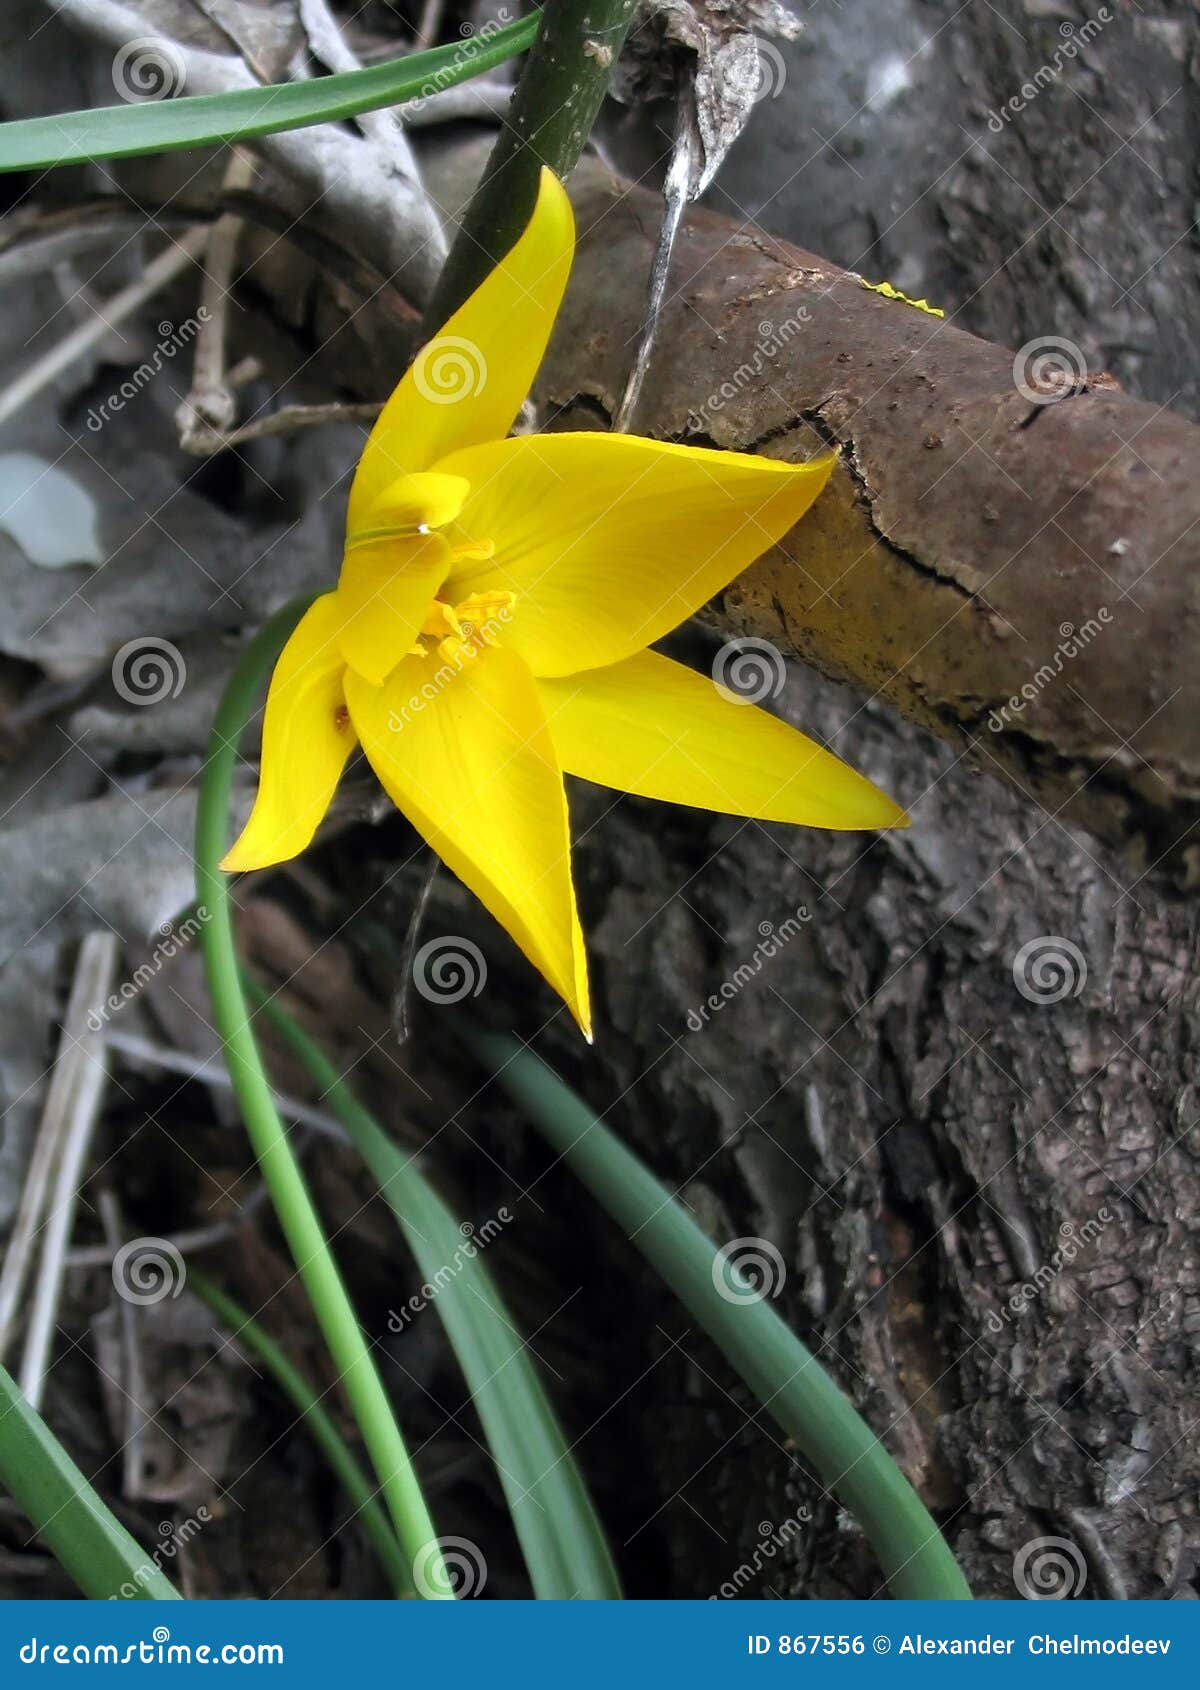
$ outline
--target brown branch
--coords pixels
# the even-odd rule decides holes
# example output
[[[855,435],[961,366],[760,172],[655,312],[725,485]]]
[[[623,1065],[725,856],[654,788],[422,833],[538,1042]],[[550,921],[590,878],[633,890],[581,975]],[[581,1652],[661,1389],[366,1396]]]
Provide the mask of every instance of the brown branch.
[[[834,481],[799,529],[730,588],[709,614],[724,633],[753,635],[862,688],[946,738],[972,764],[1033,794],[1059,822],[1082,826],[1184,886],[1200,882],[1200,707],[1195,657],[1200,616],[1200,429],[1180,416],[1126,396],[1104,375],[1056,384],[1029,358],[1015,381],[1013,353],[870,288],[829,262],[701,209],[685,217],[637,423],[641,433],[798,459],[835,444],[840,462]],[[571,185],[581,234],[574,276],[537,392],[546,416],[591,427],[614,416],[634,357],[662,208],[659,197],[617,181],[593,162],[579,168]],[[331,375],[357,396],[381,398],[397,373],[396,324],[377,324],[369,303],[353,313],[356,337],[375,349],[369,372],[341,358]],[[439,198],[452,199],[453,166],[440,160]]]
[[[977,767],[1006,776],[1062,821],[1081,825],[1189,887],[1200,881],[1200,475],[1200,428],[1172,412],[1129,398],[1106,376],[1057,383],[1028,352],[1014,375],[1014,354],[871,288],[836,265],[702,210],[686,219],[639,416],[639,432],[798,459],[835,444],[841,461],[834,481],[804,523],[724,594],[711,616],[722,631],[756,636],[859,686],[948,739]],[[581,239],[573,281],[539,386],[551,412],[615,412],[633,355],[662,204],[591,169],[574,190]]]

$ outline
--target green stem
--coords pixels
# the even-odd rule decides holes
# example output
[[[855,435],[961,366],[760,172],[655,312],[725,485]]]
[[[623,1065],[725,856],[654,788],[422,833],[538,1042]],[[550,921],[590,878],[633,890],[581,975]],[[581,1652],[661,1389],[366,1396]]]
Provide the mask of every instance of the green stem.
[[[232,1333],[236,1342],[256,1355],[303,1418],[311,1436],[341,1484],[373,1548],[395,1595],[413,1596],[412,1569],[403,1554],[371,1482],[306,1378],[264,1328],[225,1292],[205,1276],[189,1270],[187,1287],[202,1299]]]
[[[813,1463],[821,1479],[856,1516],[874,1548],[895,1598],[970,1599],[970,1590],[936,1524],[884,1448],[831,1379],[766,1301],[747,1298],[753,1288],[715,1254],[713,1244],[652,1174],[535,1055],[509,1036],[473,1030],[467,1040],[488,1068],[714,1340],[760,1402]],[[720,1271],[728,1289],[724,1296],[715,1283]]]
[[[612,70],[629,28],[637,0],[546,0],[538,34],[519,79],[505,123],[465,214],[426,315],[424,329],[427,339],[439,330],[512,247],[531,217],[543,164],[565,180],[580,156],[608,86]]]
[[[412,1566],[421,1559],[429,1588],[448,1598],[453,1594],[431,1520],[401,1434],[272,1097],[250,1025],[238,974],[228,877],[218,867],[226,847],[229,800],[241,736],[271,665],[312,597],[293,602],[270,619],[247,646],[225,690],[216,714],[200,787],[196,831],[197,900],[209,910],[201,941],[214,1017],[241,1112],[282,1229],[344,1387],[402,1547]]]

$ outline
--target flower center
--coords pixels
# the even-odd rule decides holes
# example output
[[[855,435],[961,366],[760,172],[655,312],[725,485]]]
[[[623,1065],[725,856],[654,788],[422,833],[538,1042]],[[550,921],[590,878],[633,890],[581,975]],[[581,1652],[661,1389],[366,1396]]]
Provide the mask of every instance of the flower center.
[[[433,600],[419,629],[417,641],[410,650],[410,655],[426,657],[434,647],[445,661],[456,663],[477,655],[487,647],[496,645],[511,618],[516,595],[506,591],[491,591],[472,594],[454,606],[439,597]]]

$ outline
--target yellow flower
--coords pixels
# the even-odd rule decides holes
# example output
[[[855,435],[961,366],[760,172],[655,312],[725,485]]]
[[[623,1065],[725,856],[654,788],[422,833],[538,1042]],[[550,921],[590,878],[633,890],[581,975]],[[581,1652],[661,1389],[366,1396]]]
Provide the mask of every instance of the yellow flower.
[[[730,699],[708,680],[646,648],[687,618],[793,527],[826,483],[834,459],[794,466],[758,457],[593,432],[507,438],[547,345],[571,267],[575,230],[562,185],[545,170],[532,220],[514,248],[406,372],[369,437],[350,492],[344,560],[336,589],[313,602],[279,657],[265,708],[259,793],[245,830],[222,864],[229,871],[257,869],[295,857],[313,838],[352,750],[360,744],[389,797],[508,931],[591,1035],[586,959],[572,880],[564,772],[644,796],[771,821],[844,829],[903,826],[903,811],[832,755],[767,713]]]

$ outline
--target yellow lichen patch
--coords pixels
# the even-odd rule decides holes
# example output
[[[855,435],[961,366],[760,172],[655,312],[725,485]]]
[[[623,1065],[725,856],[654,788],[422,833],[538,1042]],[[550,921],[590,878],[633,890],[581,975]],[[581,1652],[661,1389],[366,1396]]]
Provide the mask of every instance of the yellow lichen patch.
[[[884,281],[874,285],[864,278],[859,277],[860,285],[868,290],[887,298],[896,300],[934,317],[944,318],[945,314],[943,309],[931,305],[926,301],[913,299],[898,290],[890,282]]]

